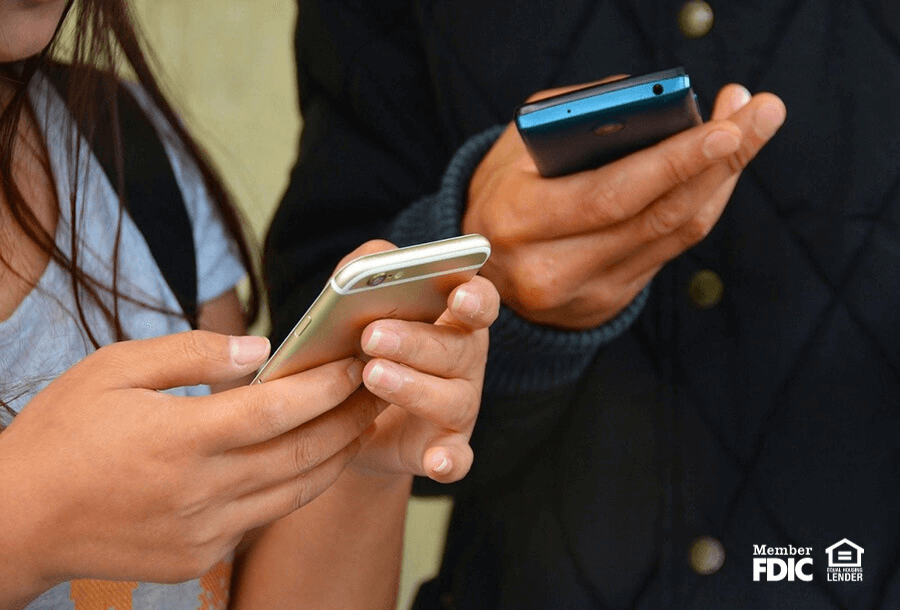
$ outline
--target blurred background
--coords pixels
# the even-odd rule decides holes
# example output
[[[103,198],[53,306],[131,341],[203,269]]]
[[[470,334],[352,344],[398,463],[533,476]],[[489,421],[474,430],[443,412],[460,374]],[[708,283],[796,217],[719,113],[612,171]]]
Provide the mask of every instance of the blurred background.
[[[191,130],[216,163],[261,244],[265,228],[285,188],[294,158],[302,122],[298,110],[293,58],[293,34],[297,7],[295,0],[191,0],[131,0],[138,19],[159,62],[158,71],[167,93]],[[443,499],[414,499],[409,509],[399,609],[406,609],[419,581],[436,573],[450,502]],[[253,332],[264,335],[269,329],[264,320]]]

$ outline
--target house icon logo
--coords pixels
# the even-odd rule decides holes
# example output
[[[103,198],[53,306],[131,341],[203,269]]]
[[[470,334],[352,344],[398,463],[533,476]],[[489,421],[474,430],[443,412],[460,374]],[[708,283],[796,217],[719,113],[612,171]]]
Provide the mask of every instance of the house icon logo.
[[[846,538],[826,549],[829,567],[851,567],[860,568],[864,549]]]
[[[862,558],[864,548],[845,538],[826,549],[828,557],[827,580],[832,582],[847,581],[863,581]]]

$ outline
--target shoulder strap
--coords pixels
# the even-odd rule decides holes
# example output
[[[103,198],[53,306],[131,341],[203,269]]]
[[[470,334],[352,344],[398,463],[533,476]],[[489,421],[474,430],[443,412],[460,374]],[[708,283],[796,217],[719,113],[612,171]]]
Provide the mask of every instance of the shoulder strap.
[[[158,266],[192,326],[197,326],[197,277],[196,256],[191,221],[171,165],[159,135],[142,109],[125,87],[118,86],[117,102],[123,155],[124,192],[127,211],[143,235]],[[119,190],[115,147],[112,109],[104,107],[98,115],[107,120],[99,121],[90,140],[91,147],[115,192]],[[65,101],[69,74],[65,68],[57,64],[47,75]]]

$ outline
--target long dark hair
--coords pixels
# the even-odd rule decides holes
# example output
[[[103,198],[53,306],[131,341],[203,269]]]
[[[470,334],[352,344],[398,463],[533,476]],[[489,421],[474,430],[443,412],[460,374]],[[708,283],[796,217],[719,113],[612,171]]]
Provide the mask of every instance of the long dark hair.
[[[92,132],[105,121],[109,124],[110,117],[101,115],[100,108],[114,109],[117,92],[123,86],[116,73],[128,68],[180,139],[181,144],[196,161],[207,189],[238,246],[242,261],[251,276],[249,297],[244,314],[249,326],[259,315],[261,291],[244,224],[223,183],[197,143],[187,132],[163,94],[148,62],[149,55],[124,0],[69,0],[59,27],[49,45],[39,55],[11,64],[0,66],[0,77],[12,86],[14,93],[0,116],[0,189],[13,221],[25,235],[54,261],[69,272],[80,321],[95,348],[101,347],[97,337],[88,324],[83,302],[86,297],[95,302],[112,328],[116,341],[127,339],[119,318],[118,303],[123,296],[118,291],[118,260],[121,214],[115,242],[117,255],[113,263],[112,285],[89,276],[80,267],[75,231],[79,223],[72,222],[72,252],[62,251],[31,209],[14,177],[14,155],[23,114],[30,111],[28,104],[28,86],[35,75],[61,69],[55,57],[61,55],[69,73],[67,90],[63,93],[76,124],[90,141]],[[112,128],[117,167],[122,168],[121,142],[118,121],[114,119]],[[65,49],[59,49],[63,21],[74,32]],[[58,204],[71,206],[73,220],[78,183],[85,178],[76,174],[70,201]],[[113,183],[124,203],[124,179],[120,173]],[[99,296],[103,292],[112,292],[112,307],[107,307]],[[15,273],[0,247],[0,260],[11,272]],[[197,321],[184,313],[193,326]],[[69,153],[77,157],[79,146]],[[82,167],[76,158],[72,168]],[[44,169],[51,175],[47,164]]]

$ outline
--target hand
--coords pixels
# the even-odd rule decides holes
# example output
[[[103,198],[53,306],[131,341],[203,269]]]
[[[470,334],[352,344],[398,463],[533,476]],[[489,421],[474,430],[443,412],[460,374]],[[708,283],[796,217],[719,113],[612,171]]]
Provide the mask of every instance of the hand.
[[[373,357],[363,370],[368,396],[385,408],[368,431],[360,452],[338,480],[315,501],[261,531],[237,565],[232,604],[235,608],[282,607],[393,607],[396,602],[404,521],[413,473],[444,482],[459,480],[469,471],[473,456],[468,443],[479,407],[488,343],[488,327],[499,311],[499,296],[489,281],[478,277],[457,287],[448,297],[448,308],[434,325],[391,319],[373,321],[362,333],[361,348]],[[349,255],[337,267],[353,257],[394,248],[388,241],[370,241]],[[335,573],[346,574],[348,578],[334,579]]]
[[[768,92],[752,96],[740,85],[728,85],[719,92],[711,120],[644,150],[597,169],[553,179],[541,178],[514,127],[510,124],[475,171],[469,187],[468,204],[462,223],[464,231],[484,234],[492,243],[493,254],[481,272],[497,286],[503,301],[523,317],[535,323],[570,329],[586,329],[610,320],[634,299],[664,264],[704,238],[719,218],[743,169],[783,123],[786,111],[780,99]]]
[[[480,405],[488,343],[488,326],[495,320],[499,310],[499,296],[491,283],[483,277],[477,277],[457,287],[449,296],[447,309],[434,324],[389,319],[373,322],[363,332],[361,343],[364,352],[374,358],[366,364],[363,376],[366,388],[390,405],[376,420],[369,439],[350,466],[357,474],[412,474],[426,476],[440,482],[452,482],[463,478],[471,467],[473,455],[468,443]],[[393,246],[386,242],[368,242],[350,256],[387,249]]]
[[[338,477],[359,447],[358,437],[372,422],[380,406],[364,389],[359,389],[363,365],[356,359],[334,362],[294,376],[202,397],[175,397],[155,390],[186,385],[223,382],[249,374],[261,364],[269,350],[268,340],[255,337],[234,338],[202,331],[106,346],[79,363],[38,393],[0,436],[0,508],[5,519],[0,550],[0,606],[5,606],[6,595],[32,596],[61,581],[84,577],[172,582],[198,577],[233,549],[246,531],[285,515],[315,497]]]

